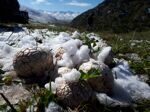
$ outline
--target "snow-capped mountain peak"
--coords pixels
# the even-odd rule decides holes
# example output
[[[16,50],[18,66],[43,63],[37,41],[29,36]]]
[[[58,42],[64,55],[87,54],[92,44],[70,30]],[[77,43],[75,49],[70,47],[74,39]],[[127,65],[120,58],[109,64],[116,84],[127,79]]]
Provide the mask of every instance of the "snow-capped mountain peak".
[[[47,23],[56,23],[67,22],[71,22],[75,17],[79,15],[79,13],[75,13],[70,11],[65,12],[61,11],[55,11],[51,12],[53,11],[48,11],[36,10],[25,6],[21,6],[21,7],[20,9],[24,11],[27,11],[29,14],[30,19],[32,22]]]
[[[46,23],[56,23],[57,21],[57,19],[56,18],[51,16],[51,15],[44,13],[41,12],[37,10],[29,8],[25,6],[21,6],[20,10],[24,10],[28,12],[29,14],[30,20],[33,22]]]

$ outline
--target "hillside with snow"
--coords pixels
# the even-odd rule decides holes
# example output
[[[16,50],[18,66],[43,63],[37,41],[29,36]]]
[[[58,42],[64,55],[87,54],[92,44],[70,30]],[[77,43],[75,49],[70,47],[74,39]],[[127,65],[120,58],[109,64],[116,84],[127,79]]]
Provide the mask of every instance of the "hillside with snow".
[[[52,12],[37,10],[24,6],[21,6],[20,10],[27,11],[29,14],[30,21],[34,22],[45,23],[61,23],[65,22],[68,23],[72,21],[75,17],[79,15],[79,13],[69,12],[70,11],[66,12]]]
[[[41,12],[27,7],[23,6],[21,6],[20,10],[27,11],[29,13],[29,17],[31,22],[47,23],[57,23],[57,19],[56,18],[51,16],[51,15],[44,13]]]
[[[55,17],[57,20],[66,22],[70,22],[81,13],[79,13],[75,12],[77,13],[68,11],[67,12],[59,11],[61,12],[58,11],[54,12],[50,12],[44,11],[44,13],[49,14],[53,17]]]

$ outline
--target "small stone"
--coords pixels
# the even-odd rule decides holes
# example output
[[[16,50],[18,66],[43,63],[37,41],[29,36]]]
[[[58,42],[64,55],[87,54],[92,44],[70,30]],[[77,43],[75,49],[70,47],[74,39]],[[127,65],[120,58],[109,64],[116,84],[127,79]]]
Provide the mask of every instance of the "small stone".
[[[91,78],[86,81],[89,83],[89,84],[93,89],[94,90],[97,92],[101,93],[105,93],[109,95],[113,94],[112,93],[113,85],[112,87],[112,82],[110,82],[108,78],[104,76],[99,76],[97,77]]]
[[[60,85],[61,86],[57,87],[56,92],[57,97],[58,95],[58,100],[60,100],[64,105],[65,106],[67,107],[68,105],[71,109],[72,108],[78,107],[81,103],[88,101],[92,96],[92,90],[91,88],[86,81],[81,80],[78,82],[66,82],[66,84]]]
[[[141,61],[141,59],[138,54],[134,53],[126,53],[125,56],[130,59],[136,61]]]
[[[113,90],[114,84],[114,78],[111,71],[108,67],[107,65],[100,65],[102,71],[102,75],[100,76],[99,76],[92,78],[88,79],[87,81],[92,88],[92,89],[96,91],[96,92],[105,93],[109,95],[111,95]]]

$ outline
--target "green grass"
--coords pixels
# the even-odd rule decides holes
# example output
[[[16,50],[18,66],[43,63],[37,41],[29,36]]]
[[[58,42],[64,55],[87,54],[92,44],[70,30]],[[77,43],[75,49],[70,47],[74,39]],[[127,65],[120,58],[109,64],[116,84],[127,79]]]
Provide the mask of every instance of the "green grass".
[[[117,58],[123,58],[129,61],[130,63],[131,68],[135,71],[136,74],[145,74],[149,76],[150,79],[150,60],[148,58],[150,55],[150,31],[145,31],[143,32],[133,32],[121,34],[117,34],[105,32],[99,33],[102,38],[107,41],[108,45],[112,46],[112,48],[114,52],[115,53]],[[134,53],[138,54],[141,59],[141,61],[138,61],[132,60],[125,56],[126,53]],[[142,42],[134,42],[134,40],[137,40]]]
[[[84,80],[88,80],[87,79],[101,76],[101,71],[98,69],[92,69],[87,72],[89,73],[83,73],[85,72],[81,71],[80,70],[81,76],[80,78]]]
[[[75,31],[75,29],[70,27],[66,25],[60,25],[50,24],[46,24],[34,23],[30,24],[32,23],[24,25],[23,26],[28,28],[29,29],[33,29],[31,30],[38,29],[48,29],[50,31],[62,32],[71,31]]]

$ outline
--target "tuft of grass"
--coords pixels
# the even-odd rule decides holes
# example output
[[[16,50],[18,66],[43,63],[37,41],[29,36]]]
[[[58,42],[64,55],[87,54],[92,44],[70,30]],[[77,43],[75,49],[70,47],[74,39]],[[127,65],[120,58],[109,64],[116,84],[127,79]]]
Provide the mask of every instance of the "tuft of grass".
[[[21,111],[25,109],[27,106],[29,109],[30,110],[36,110],[38,112],[44,112],[46,107],[48,107],[48,104],[52,101],[57,102],[57,98],[56,95],[53,94],[51,90],[48,90],[44,88],[40,88],[36,85],[32,85],[32,90],[29,86],[30,90],[30,92],[31,92],[33,96],[30,101],[25,102],[27,103],[22,102],[18,105],[21,105],[19,106]]]
[[[90,53],[95,53],[99,51],[100,49],[99,48],[96,50],[94,50],[91,48],[96,46],[96,44],[97,40],[93,38],[91,39],[86,36],[86,34],[82,34],[80,38],[81,41],[82,39],[83,44],[88,46],[89,50],[90,48]]]
[[[123,33],[117,34],[109,32],[101,32],[99,33],[103,39],[107,41],[108,45],[112,46],[112,48],[114,52],[115,53],[117,58],[123,58],[129,61],[131,63],[129,63],[132,69],[134,70],[135,74],[147,74],[149,77],[150,80],[150,60],[148,59],[150,55],[150,31],[137,32],[133,31],[135,32]],[[126,53],[134,53],[138,54],[141,59],[141,61],[138,61],[132,60],[125,56]]]
[[[98,69],[94,69],[94,68],[90,70],[89,69],[88,73],[84,73],[84,72],[80,70],[81,76],[80,78],[84,80],[91,78],[92,78],[96,77],[101,76],[101,71]]]
[[[28,28],[29,29],[33,29],[31,30],[38,29],[48,29],[50,31],[65,32],[68,31],[73,31],[77,30],[66,25],[61,25],[49,24],[45,24],[35,23],[31,23],[29,24],[23,25],[23,26]]]
[[[150,112],[150,100],[144,100],[137,103],[136,111],[137,109],[138,111],[139,112]]]

